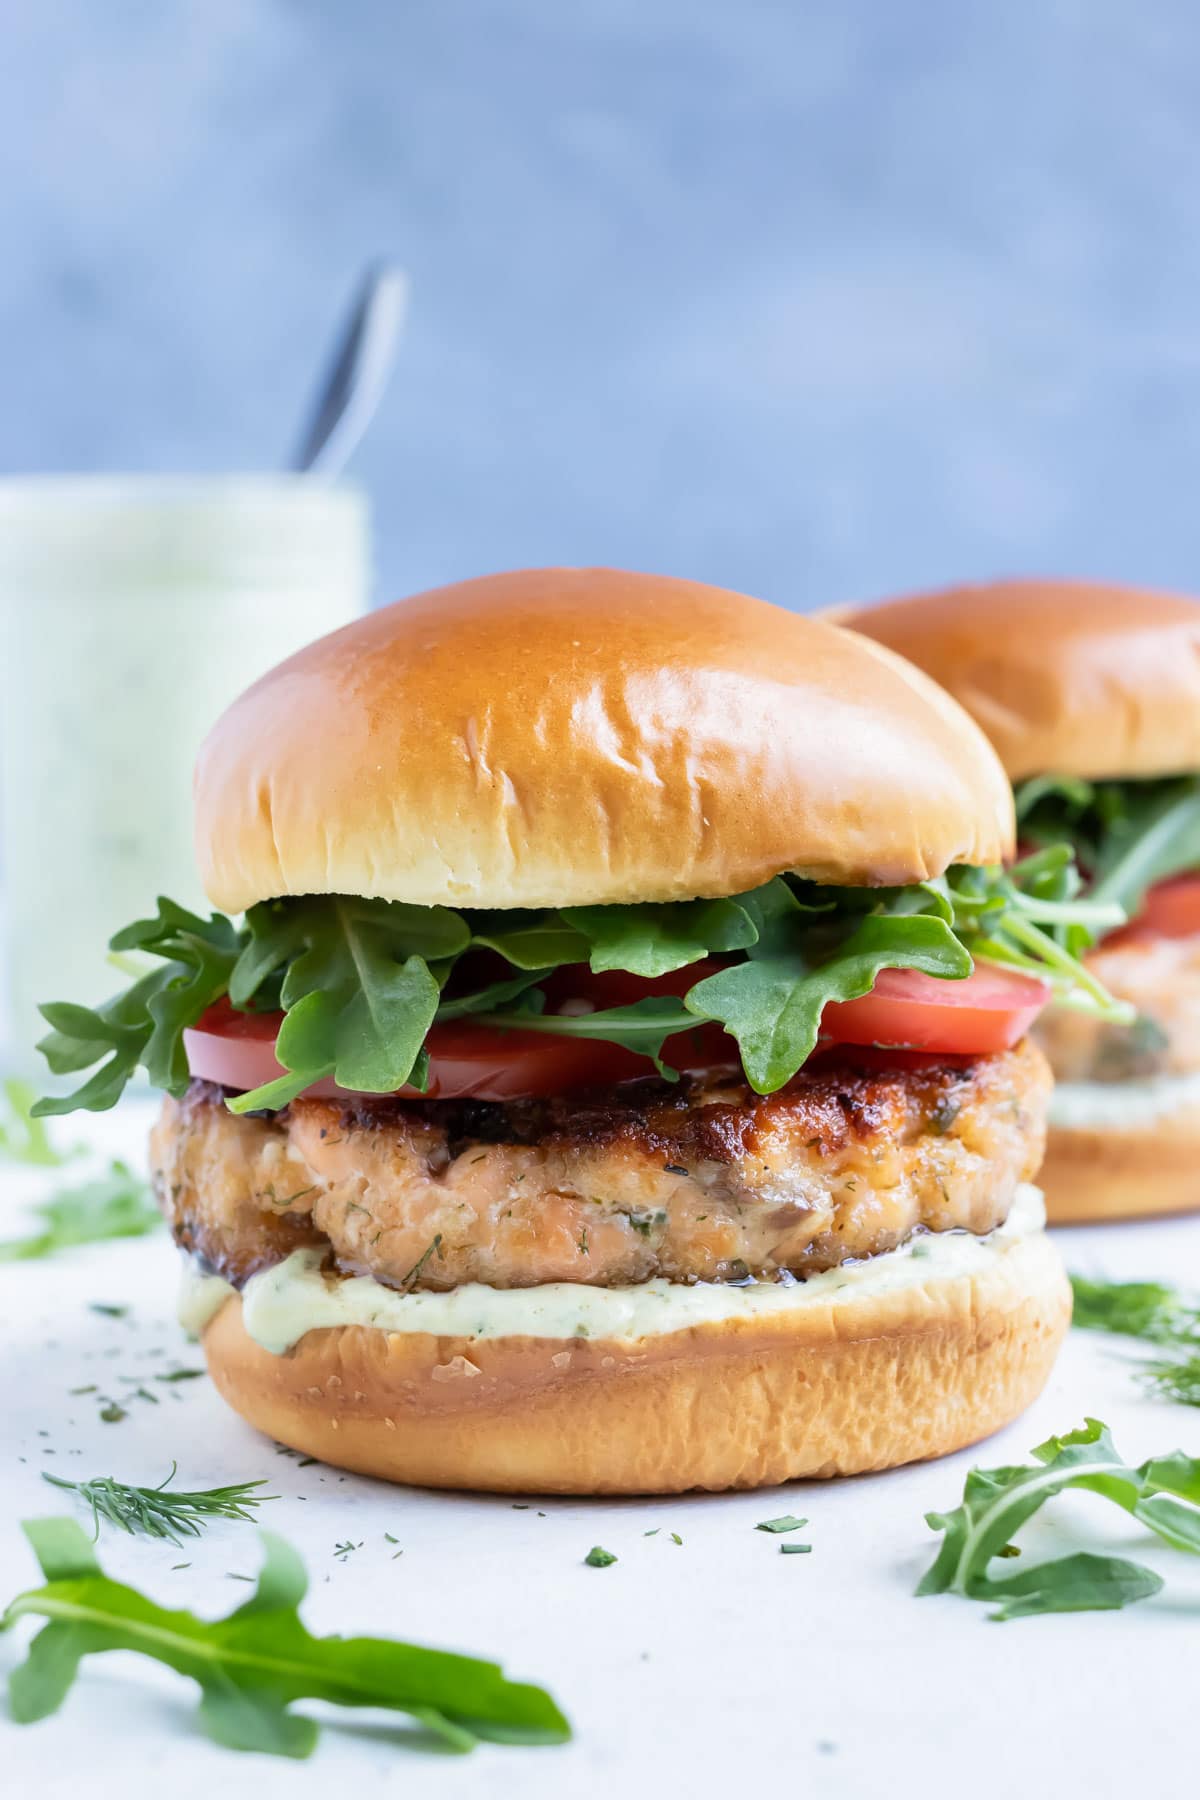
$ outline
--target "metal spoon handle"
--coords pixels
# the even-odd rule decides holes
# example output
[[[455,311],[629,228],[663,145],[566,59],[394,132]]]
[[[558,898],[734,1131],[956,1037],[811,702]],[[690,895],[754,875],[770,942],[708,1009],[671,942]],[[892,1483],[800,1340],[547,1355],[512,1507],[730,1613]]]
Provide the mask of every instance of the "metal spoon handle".
[[[379,262],[368,269],[356,295],[353,309],[341,334],[308,423],[289,465],[295,472],[313,472],[331,479],[341,472],[373,417],[390,377],[405,318],[409,287],[406,275],[395,265]]]

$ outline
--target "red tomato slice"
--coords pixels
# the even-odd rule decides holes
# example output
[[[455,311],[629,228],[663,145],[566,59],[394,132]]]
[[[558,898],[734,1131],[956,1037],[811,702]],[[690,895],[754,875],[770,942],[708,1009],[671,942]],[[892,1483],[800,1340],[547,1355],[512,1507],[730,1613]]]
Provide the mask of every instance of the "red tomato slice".
[[[1200,872],[1187,872],[1157,883],[1146,892],[1141,909],[1128,925],[1119,929],[1104,940],[1107,947],[1125,941],[1155,937],[1182,938],[1200,934]]]
[[[985,965],[962,981],[946,981],[903,970],[883,970],[869,996],[825,1007],[820,1036],[827,1043],[960,1055],[988,1054],[1009,1048],[1021,1037],[1049,997],[1050,988],[1037,980]],[[651,1071],[646,1059],[618,1045],[518,1029],[497,1029],[465,1018],[433,1026],[429,1035],[430,1079],[423,1097],[413,1087],[396,1090],[407,1097],[507,1100],[564,1094],[644,1077]],[[273,1054],[282,1014],[243,1014],[221,999],[184,1036],[191,1074],[245,1092],[285,1073]],[[545,983],[551,1008],[585,997],[597,1008],[623,1005],[653,994],[682,994],[721,965],[712,959],[650,982],[619,972],[590,976],[580,970],[559,970]],[[740,1067],[735,1043],[718,1025],[698,1025],[667,1040],[663,1057],[684,1072],[727,1071]],[[347,1091],[326,1079],[305,1090],[313,1096],[341,1096]]]
[[[654,1071],[646,1058],[615,1044],[569,1036],[481,1025],[468,1018],[433,1025],[425,1044],[430,1057],[429,1086],[421,1093],[409,1086],[396,1091],[407,1097],[433,1099],[466,1098],[505,1100],[551,1096],[643,1078]],[[239,1012],[222,998],[183,1036],[191,1075],[245,1092],[285,1073],[273,1053],[282,1013],[251,1014]],[[546,983],[550,1006],[560,1006],[569,998],[587,998],[595,1008],[611,1007],[656,994],[682,993],[717,965],[703,964],[651,982],[618,973],[569,980],[564,970]],[[666,1040],[663,1058],[673,1067],[688,1072],[735,1070],[740,1066],[736,1045],[718,1025],[698,1024]],[[312,1096],[342,1096],[346,1091],[329,1078],[304,1090]]]
[[[858,999],[827,1004],[822,1017],[821,1035],[836,1043],[870,1044],[955,1054],[990,1054],[1009,1049],[1023,1036],[1052,993],[1045,982],[992,965],[981,964],[964,980],[946,980],[911,970],[881,970],[870,993]]]

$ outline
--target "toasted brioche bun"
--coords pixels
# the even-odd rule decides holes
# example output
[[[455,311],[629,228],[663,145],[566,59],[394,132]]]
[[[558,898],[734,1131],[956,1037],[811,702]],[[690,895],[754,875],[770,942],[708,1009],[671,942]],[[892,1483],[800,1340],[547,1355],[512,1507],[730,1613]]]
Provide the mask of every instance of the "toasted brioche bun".
[[[908,658],[951,693],[989,735],[1012,781],[1048,771],[1095,779],[1150,777],[1200,768],[1200,604],[1183,597],[1079,581],[1026,579],[1003,581],[922,594],[839,615],[840,622]]]
[[[630,1494],[749,1488],[804,1477],[847,1475],[941,1455],[977,1441],[1015,1418],[1041,1391],[1068,1325],[1072,1300],[1058,1256],[1043,1233],[1035,1232],[999,1251],[973,1272],[759,1318],[701,1325],[633,1340],[451,1337],[351,1326],[311,1331],[282,1356],[263,1350],[244,1330],[240,1295],[228,1299],[205,1329],[203,1343],[211,1373],[224,1398],[253,1425],[278,1441],[330,1464],[383,1479],[425,1486],[511,1492]]]
[[[864,639],[737,594],[685,581],[602,570],[535,570],[490,577],[436,590],[374,613],[304,649],[255,684],[221,718],[202,749],[196,772],[196,847],[210,899],[230,913],[281,894],[343,893],[423,904],[496,908],[672,900],[743,892],[786,870],[850,885],[905,883],[937,875],[952,862],[996,862],[1012,849],[1011,795],[982,733],[928,678]]]
[[[1180,1108],[1134,1128],[1050,1126],[1046,1158],[1037,1180],[1045,1194],[1048,1219],[1053,1223],[1086,1223],[1200,1210],[1200,1105]]]

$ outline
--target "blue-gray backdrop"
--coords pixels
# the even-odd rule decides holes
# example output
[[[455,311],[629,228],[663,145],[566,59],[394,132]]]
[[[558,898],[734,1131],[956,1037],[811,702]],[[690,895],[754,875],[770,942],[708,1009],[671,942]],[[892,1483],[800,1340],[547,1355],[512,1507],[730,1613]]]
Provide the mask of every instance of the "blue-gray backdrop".
[[[601,560],[710,578],[799,607],[996,570],[1068,570],[1200,588],[1200,11],[1188,0],[504,0],[8,0],[0,59],[0,467],[57,469],[269,467],[293,439],[313,371],[362,263],[386,250],[410,268],[415,293],[401,369],[355,469],[377,505],[381,589],[389,595],[469,572],[530,562]]]

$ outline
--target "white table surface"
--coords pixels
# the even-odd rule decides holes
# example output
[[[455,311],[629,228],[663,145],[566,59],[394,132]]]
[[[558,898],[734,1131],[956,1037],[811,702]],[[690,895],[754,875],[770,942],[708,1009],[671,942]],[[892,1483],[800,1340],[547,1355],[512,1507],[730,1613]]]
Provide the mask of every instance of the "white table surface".
[[[748,1785],[803,1796],[966,1795],[981,1800],[1026,1794],[1183,1791],[1200,1655],[1200,1562],[1157,1547],[1115,1509],[1092,1497],[1065,1496],[1021,1541],[1044,1554],[1085,1543],[1147,1561],[1167,1577],[1164,1593],[1125,1612],[988,1623],[985,1607],[953,1597],[916,1600],[912,1590],[936,1549],[923,1513],[958,1504],[967,1468],[1021,1459],[1043,1438],[1100,1415],[1131,1462],[1178,1446],[1200,1454],[1200,1413],[1145,1397],[1131,1378],[1131,1345],[1073,1332],[1045,1395],[1023,1419],[976,1451],[879,1476],[729,1496],[616,1502],[539,1501],[520,1512],[507,1500],[396,1489],[285,1458],[222,1405],[207,1379],[159,1386],[159,1405],[129,1397],[123,1423],[101,1423],[97,1397],[68,1394],[90,1381],[119,1396],[156,1369],[199,1361],[172,1319],[177,1262],[164,1233],[0,1269],[0,1602],[41,1581],[17,1521],[70,1508],[40,1471],[154,1482],[178,1459],[181,1485],[200,1487],[266,1475],[279,1497],[262,1516],[303,1550],[313,1582],[304,1615],[313,1631],[382,1632],[501,1659],[510,1674],[549,1685],[576,1728],[572,1745],[540,1750],[485,1748],[458,1759],[396,1748],[397,1716],[310,1709],[329,1721],[308,1764],[234,1754],[212,1745],[194,1729],[195,1688],[143,1659],[114,1654],[87,1662],[60,1715],[34,1727],[16,1727],[0,1714],[0,1792],[23,1796],[300,1797],[353,1791],[413,1793],[432,1799],[741,1793]],[[183,1551],[105,1530],[100,1547],[105,1568],[163,1600],[215,1616],[241,1602],[258,1554],[252,1527],[221,1523]],[[1200,1289],[1200,1219],[1060,1233],[1069,1267],[1116,1278],[1161,1277]],[[147,1109],[134,1103],[99,1121],[66,1121],[64,1136],[140,1161]],[[12,1235],[44,1176],[0,1165],[0,1235]],[[812,1555],[787,1557],[754,1523],[789,1510],[808,1516]],[[0,1640],[0,1675],[16,1662],[31,1632],[28,1624]],[[581,1560],[596,1542],[619,1555],[615,1566],[594,1570]],[[88,1309],[91,1301],[130,1305],[127,1319],[108,1319]],[[339,1563],[333,1547],[348,1538],[363,1547]]]

